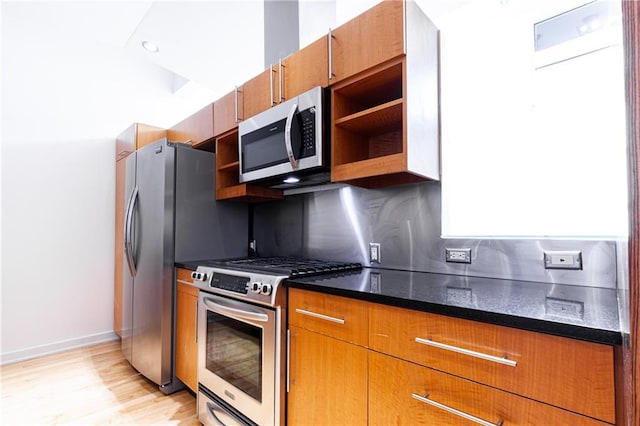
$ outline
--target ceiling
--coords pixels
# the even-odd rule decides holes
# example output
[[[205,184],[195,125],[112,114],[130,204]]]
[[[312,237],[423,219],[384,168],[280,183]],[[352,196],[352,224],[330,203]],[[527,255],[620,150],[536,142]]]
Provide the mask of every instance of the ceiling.
[[[264,6],[262,0],[154,1],[4,1],[0,3],[2,19],[2,102],[3,132],[39,139],[113,137],[133,122],[142,122],[168,128],[258,73],[264,68]],[[300,0],[300,40],[312,40],[371,6],[380,0]],[[470,2],[501,4],[525,0],[416,0],[437,26],[439,18]],[[19,129],[28,124],[34,114],[48,122],[26,136]],[[140,44],[145,40],[153,41],[161,49],[156,53],[147,52]],[[336,12],[319,14],[313,10],[327,10],[327,5]],[[318,24],[317,19],[324,19],[326,23]]]

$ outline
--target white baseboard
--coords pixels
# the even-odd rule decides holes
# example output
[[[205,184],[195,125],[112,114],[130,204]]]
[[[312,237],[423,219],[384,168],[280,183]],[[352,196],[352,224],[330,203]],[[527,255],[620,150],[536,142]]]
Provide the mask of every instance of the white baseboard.
[[[81,347],[112,341],[119,339],[118,335],[113,332],[105,332],[96,334],[54,343],[36,346],[19,350],[0,354],[0,365],[10,364],[47,355]]]

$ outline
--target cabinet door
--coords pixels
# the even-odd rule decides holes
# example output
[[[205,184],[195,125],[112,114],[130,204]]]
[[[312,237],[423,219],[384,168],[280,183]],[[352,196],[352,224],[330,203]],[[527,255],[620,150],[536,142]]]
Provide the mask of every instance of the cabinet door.
[[[186,142],[190,141],[192,145],[196,146],[201,143],[209,140],[213,138],[213,103],[204,108],[185,119],[168,130],[168,137],[171,141],[180,142]]]
[[[144,146],[163,138],[167,137],[167,130],[153,126],[148,125],[140,123],[136,123],[136,135],[135,144],[136,150],[141,148]]]
[[[327,38],[323,37],[304,48],[286,58],[282,62],[282,66],[278,68],[278,93],[280,97],[278,103],[292,98],[316,86],[326,87],[328,84],[328,61]]]
[[[214,102],[213,107],[213,132],[216,137],[237,127],[243,113],[243,107],[242,87],[235,89]]]
[[[287,421],[289,425],[367,425],[367,352],[365,348],[338,340],[294,326],[290,326],[290,366]]]
[[[274,84],[275,74],[273,68],[269,68],[243,84],[242,91],[244,105],[243,106],[243,121],[259,113],[266,110],[275,104],[275,89]]]
[[[468,415],[491,424],[522,425],[605,425],[605,423],[496,389],[371,351],[369,355],[370,388],[369,393],[369,424],[374,425],[466,425],[479,424],[463,415]]]
[[[197,317],[198,291],[196,287],[182,282],[177,282],[176,303],[176,376],[193,391],[197,393]]]
[[[404,1],[384,1],[374,7],[334,30],[332,39],[330,40],[332,53],[331,62],[331,70],[334,77],[330,80],[331,84],[356,74],[369,68],[405,53],[404,46]]]
[[[533,332],[412,310],[374,304],[370,304],[370,341],[371,349],[465,378],[609,422],[615,422],[614,375],[614,354],[611,346]]]

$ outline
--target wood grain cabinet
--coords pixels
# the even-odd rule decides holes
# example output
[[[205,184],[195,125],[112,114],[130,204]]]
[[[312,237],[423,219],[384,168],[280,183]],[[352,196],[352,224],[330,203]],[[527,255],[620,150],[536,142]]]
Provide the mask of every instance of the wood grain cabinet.
[[[116,173],[115,208],[115,259],[114,270],[114,330],[120,337],[122,333],[122,297],[124,265],[124,242],[125,188],[126,157],[141,147],[167,136],[167,131],[160,128],[140,123],[134,123],[119,135],[116,139]]]
[[[526,398],[386,355],[371,351],[369,355],[369,425],[471,425],[476,424],[513,425],[606,425],[606,423],[564,410]]]
[[[237,129],[238,125],[242,118],[243,114],[243,106],[242,87],[237,87],[213,103],[213,133],[215,137],[217,137],[232,130]]]
[[[427,313],[380,305],[371,304],[369,313],[370,323],[370,348],[374,350],[543,402],[611,423],[615,423],[614,355],[612,346],[599,344]]]
[[[178,268],[176,272],[176,339],[175,354],[176,376],[193,391],[197,393],[197,321],[198,291],[197,287],[191,285],[192,281],[190,271]]]
[[[331,45],[331,78],[329,83],[333,84],[394,58],[401,56],[405,53],[405,35],[404,31],[405,1],[384,1],[342,25],[331,32],[329,41]]]
[[[214,111],[213,104],[210,104],[178,123],[166,132],[169,140],[177,142],[189,143],[195,147],[199,147],[212,139],[214,135],[213,123],[214,121]]]
[[[318,86],[327,87],[329,83],[328,68],[328,52],[327,37],[322,37],[298,51],[285,58],[278,64],[277,73],[278,84],[277,97],[278,103],[285,101]]]
[[[440,179],[439,153],[438,30],[413,2],[385,1],[335,30],[332,37],[332,69],[335,75],[331,81],[332,144],[331,180],[366,187],[375,187]]]
[[[295,425],[367,425],[367,351],[366,347],[367,335],[367,308],[365,303],[342,298],[294,289],[289,289],[289,388],[287,404],[287,424]]]
[[[298,289],[289,289],[290,371],[289,377],[288,416],[289,424],[454,425],[478,424],[531,425],[543,424],[564,425],[602,425],[615,423],[614,348],[610,346],[357,300]],[[354,412],[349,414],[340,397],[352,405]],[[357,398],[357,394],[365,395],[366,403]]]

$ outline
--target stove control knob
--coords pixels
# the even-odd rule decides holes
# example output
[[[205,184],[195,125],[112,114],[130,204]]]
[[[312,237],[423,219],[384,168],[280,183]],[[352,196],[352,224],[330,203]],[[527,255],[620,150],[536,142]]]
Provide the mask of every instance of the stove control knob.
[[[255,293],[260,293],[261,289],[261,283],[257,282],[253,282],[250,286],[251,291],[252,291]]]
[[[191,275],[192,279],[203,282],[207,281],[207,275],[206,273],[196,272],[192,272]]]
[[[262,294],[266,295],[270,295],[272,291],[272,285],[267,283],[268,284],[262,284],[261,291]]]

